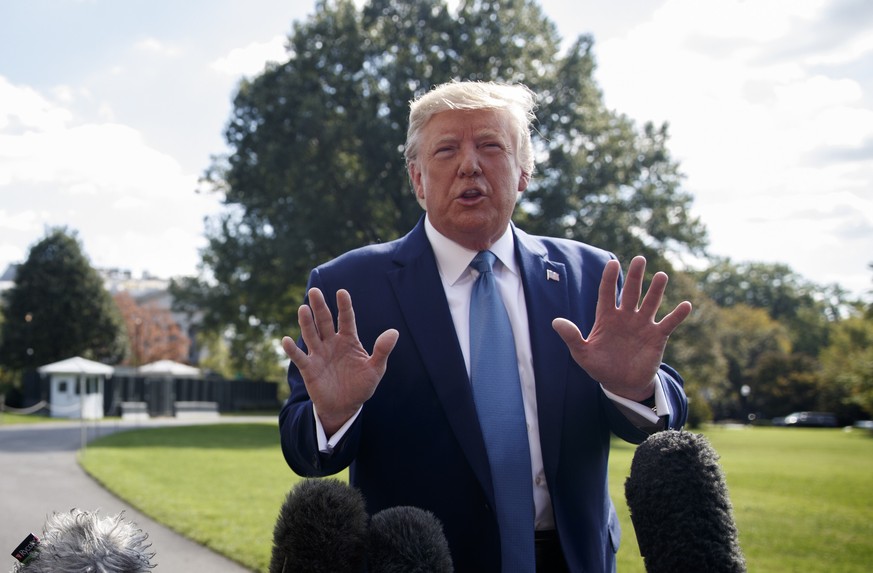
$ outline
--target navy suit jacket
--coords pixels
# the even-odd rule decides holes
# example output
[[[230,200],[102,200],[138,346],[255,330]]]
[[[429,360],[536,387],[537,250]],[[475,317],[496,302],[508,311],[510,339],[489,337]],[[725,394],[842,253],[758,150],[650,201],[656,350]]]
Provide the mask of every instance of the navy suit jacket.
[[[350,292],[362,345],[371,352],[375,339],[388,328],[398,329],[400,336],[378,388],[342,441],[330,455],[318,452],[312,406],[299,373],[292,363],[288,375],[291,394],[280,415],[281,444],[287,463],[302,476],[328,476],[350,467],[350,483],[362,491],[371,514],[390,506],[411,505],[431,511],[442,521],[458,573],[500,571],[500,551],[490,471],[466,369],[431,246],[425,234],[423,220],[404,238],[351,251],[311,271],[309,286],[321,288],[336,318],[335,292],[342,287]],[[586,336],[593,325],[599,282],[609,253],[577,242],[532,236],[513,227],[529,320],[543,461],[562,549],[572,572],[611,571],[621,535],[607,485],[607,465],[611,431],[631,443],[641,443],[648,435],[628,422],[592,379],[575,362],[550,324],[556,316],[571,319]],[[679,429],[684,423],[688,406],[679,374],[664,364],[658,373],[673,411],[666,427]]]

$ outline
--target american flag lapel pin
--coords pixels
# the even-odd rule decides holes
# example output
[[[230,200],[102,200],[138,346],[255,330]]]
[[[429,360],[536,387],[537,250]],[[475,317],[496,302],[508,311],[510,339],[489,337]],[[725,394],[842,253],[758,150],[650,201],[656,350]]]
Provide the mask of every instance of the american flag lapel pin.
[[[555,271],[547,268],[546,275],[547,280],[558,282],[560,281],[560,275]]]

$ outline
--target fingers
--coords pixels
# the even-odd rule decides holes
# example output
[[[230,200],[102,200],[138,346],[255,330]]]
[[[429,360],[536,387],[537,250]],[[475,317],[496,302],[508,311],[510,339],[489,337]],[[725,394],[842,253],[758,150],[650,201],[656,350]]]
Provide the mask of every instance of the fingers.
[[[668,276],[662,272],[658,272],[653,277],[650,285],[639,308],[639,312],[653,320],[662,302],[668,280]],[[638,291],[637,298],[640,296]]]
[[[304,360],[307,358],[306,354],[297,346],[292,338],[286,336],[281,339],[282,347],[289,359],[299,368]]]
[[[599,287],[597,304],[599,313],[601,308],[607,309],[616,307],[616,294],[618,278],[620,274],[620,263],[616,260],[609,260],[604,268]]]
[[[668,281],[668,276],[662,272],[658,272],[653,276],[651,284],[640,306],[639,312],[653,322],[661,305]],[[662,329],[665,335],[669,336],[677,326],[689,316],[692,310],[692,306],[690,302],[684,301],[675,308],[657,323]]]
[[[309,304],[301,306],[298,310],[298,322],[300,326],[302,336],[308,347],[312,347],[336,332],[356,333],[355,318],[354,311],[349,293],[343,289],[339,290],[336,295],[338,312],[337,325],[335,329],[333,315],[320,288],[311,288],[308,293]]]
[[[646,266],[646,259],[642,256],[637,256],[632,259],[628,269],[626,279],[621,296],[621,305],[623,308],[636,309],[642,292],[642,287]]]
[[[316,288],[311,288],[308,293],[309,297],[309,305],[320,340],[335,332],[334,325],[333,316],[330,309],[327,304],[324,296],[320,289]],[[301,332],[303,327],[301,323]]]
[[[692,304],[687,301],[682,302],[660,321],[656,322],[656,315],[662,303],[669,277],[663,272],[656,272],[644,296],[643,285],[646,267],[646,259],[642,256],[637,256],[632,259],[628,269],[625,282],[620,295],[620,304],[617,308],[621,311],[637,314],[651,323],[656,323],[668,335],[691,314]],[[598,315],[615,310],[615,292],[620,271],[620,263],[616,260],[611,260],[605,265],[599,289]],[[569,326],[565,325],[560,327],[553,322],[553,327],[563,336],[562,332],[570,335]]]
[[[301,305],[298,310],[298,322],[302,339],[311,353],[319,353],[332,336],[350,337],[357,341],[357,333],[355,315],[350,294],[346,289],[339,289],[336,294],[337,306],[337,326],[334,328],[333,315],[320,289],[314,287],[308,291],[308,304]],[[400,333],[392,328],[380,334],[375,343],[373,357],[377,363],[382,362],[383,371],[388,356],[394,348]],[[308,355],[298,347],[290,337],[282,338],[282,347],[291,360],[298,366]]]
[[[688,301],[683,301],[672,311],[663,318],[659,323],[668,336],[692,313],[692,304]]]
[[[337,331],[343,333],[356,334],[356,326],[354,309],[352,303],[350,294],[344,289],[340,289],[336,295],[338,313],[337,322]],[[331,328],[334,326],[331,321]]]
[[[321,341],[318,329],[315,322],[314,313],[311,307],[314,293],[310,290],[310,305],[301,305],[298,309],[298,322],[300,329],[300,333],[303,340],[309,348],[314,348],[318,346]],[[288,354],[288,349],[284,347],[284,340],[283,342],[283,347]],[[321,300],[323,304],[323,296]],[[289,353],[289,357],[293,359]],[[318,295],[322,294],[319,291]]]

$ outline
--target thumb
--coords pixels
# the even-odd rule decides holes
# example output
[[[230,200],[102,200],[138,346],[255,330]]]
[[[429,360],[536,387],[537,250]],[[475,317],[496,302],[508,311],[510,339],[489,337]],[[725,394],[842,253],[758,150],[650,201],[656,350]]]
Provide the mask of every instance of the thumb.
[[[382,333],[375,341],[371,359],[383,373],[387,366],[387,361],[388,357],[395,347],[399,337],[399,332],[395,329],[389,329]]]
[[[572,352],[580,349],[585,345],[585,340],[577,326],[571,321],[564,318],[557,318],[552,321],[552,327]]]

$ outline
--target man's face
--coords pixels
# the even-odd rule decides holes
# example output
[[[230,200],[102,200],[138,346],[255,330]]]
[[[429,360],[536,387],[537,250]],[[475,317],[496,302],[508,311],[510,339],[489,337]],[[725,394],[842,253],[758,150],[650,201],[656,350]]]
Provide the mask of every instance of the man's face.
[[[510,128],[508,113],[501,110],[452,110],[435,114],[423,128],[418,156],[408,166],[417,198],[427,211],[430,221],[439,232],[456,242],[475,251],[487,249],[504,232],[512,214],[518,194],[527,187],[529,175],[523,173],[517,158],[516,139]]]

